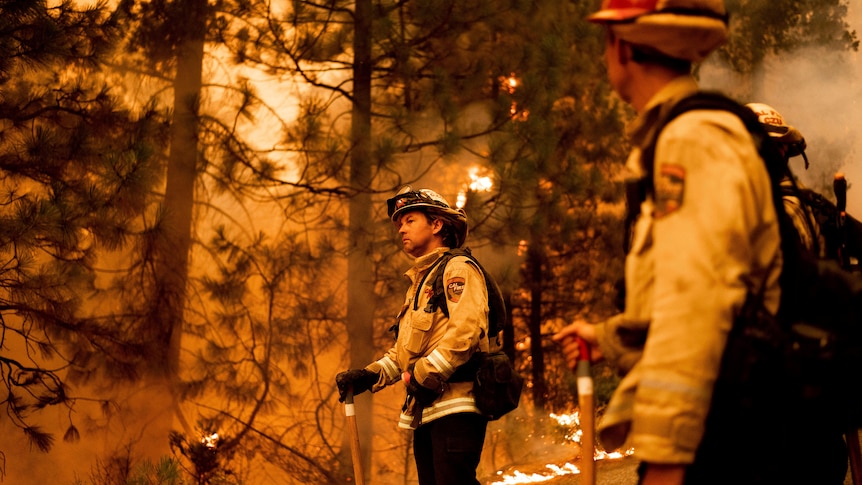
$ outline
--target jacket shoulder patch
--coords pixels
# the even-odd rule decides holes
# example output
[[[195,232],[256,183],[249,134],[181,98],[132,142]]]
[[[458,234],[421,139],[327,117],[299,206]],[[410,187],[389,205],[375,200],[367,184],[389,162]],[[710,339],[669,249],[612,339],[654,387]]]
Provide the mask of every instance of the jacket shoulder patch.
[[[465,287],[465,278],[459,276],[448,279],[445,286],[446,290],[446,296],[448,300],[454,302],[452,303],[457,303],[460,299]]]
[[[655,210],[654,217],[657,219],[668,215],[679,209],[682,205],[684,195],[685,175],[685,168],[679,165],[673,164],[662,164],[659,169],[655,183]]]

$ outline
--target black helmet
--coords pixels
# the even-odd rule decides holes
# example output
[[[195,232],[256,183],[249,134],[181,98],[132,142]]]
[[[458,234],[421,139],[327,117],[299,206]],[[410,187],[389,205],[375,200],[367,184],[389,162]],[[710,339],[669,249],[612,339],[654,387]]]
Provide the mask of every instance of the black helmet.
[[[451,227],[455,239],[453,247],[461,247],[465,242],[468,230],[467,216],[463,209],[452,208],[446,200],[436,192],[430,189],[422,189],[414,191],[411,186],[407,185],[402,188],[395,196],[387,200],[387,212],[390,219],[395,223],[404,212],[416,210],[420,210],[434,217],[440,218],[443,222]]]

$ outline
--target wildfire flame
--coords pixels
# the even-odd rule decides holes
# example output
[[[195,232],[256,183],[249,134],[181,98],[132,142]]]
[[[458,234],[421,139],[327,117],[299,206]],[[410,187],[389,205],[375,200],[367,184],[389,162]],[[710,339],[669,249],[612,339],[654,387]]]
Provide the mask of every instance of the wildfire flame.
[[[493,181],[491,177],[480,173],[482,168],[478,166],[474,166],[469,169],[468,174],[470,181],[466,188],[460,191],[457,196],[456,205],[459,208],[463,208],[466,203],[467,191],[480,192],[489,192],[493,187]]]
[[[484,175],[479,175],[479,167],[472,167],[468,173],[471,181],[469,185],[470,190],[478,192],[487,192],[491,190],[493,186],[493,182],[490,176]]]
[[[210,435],[202,437],[201,442],[203,444],[210,449],[216,448],[218,444],[219,437],[218,433],[214,433]]]
[[[571,474],[579,474],[580,470],[574,465],[566,462],[562,467],[550,464],[545,466],[553,473],[550,475],[545,475],[537,473],[527,474],[515,470],[512,475],[503,476],[502,481],[496,481],[490,483],[493,485],[500,484],[504,485],[530,483],[538,483],[548,481],[560,476]]]
[[[546,464],[547,473],[524,473],[515,469],[511,474],[503,475],[502,470],[496,474],[501,478],[489,483],[489,485],[504,485],[538,483],[545,482],[561,476],[582,473],[576,465],[568,462],[562,465]],[[580,427],[580,419],[579,412],[571,414],[552,414],[548,416],[562,426],[571,428],[565,435],[565,439],[579,444],[583,433]],[[632,455],[635,450],[629,449],[624,452],[606,452],[596,447],[593,458],[597,461],[607,459],[617,459]]]
[[[520,82],[515,73],[511,73],[508,77],[501,77],[499,80],[504,91],[511,95],[515,93],[516,89],[520,86]],[[520,109],[515,101],[512,101],[510,108],[510,114],[514,120],[521,121],[525,121],[529,115],[529,111]]]

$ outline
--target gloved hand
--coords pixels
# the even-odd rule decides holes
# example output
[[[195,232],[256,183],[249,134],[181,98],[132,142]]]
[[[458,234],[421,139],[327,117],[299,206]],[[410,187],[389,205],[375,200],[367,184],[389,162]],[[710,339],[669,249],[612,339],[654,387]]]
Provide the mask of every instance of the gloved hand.
[[[348,391],[352,387],[353,394],[357,395],[371,389],[374,384],[378,382],[379,378],[379,374],[365,369],[353,369],[336,374],[336,382],[339,392],[339,402],[344,402]]]
[[[442,385],[432,379],[426,379],[434,383],[434,388],[426,387],[418,383],[414,376],[414,366],[410,366],[410,368],[402,375],[408,395],[412,396],[420,406],[425,407],[430,405],[443,393],[443,389]]]

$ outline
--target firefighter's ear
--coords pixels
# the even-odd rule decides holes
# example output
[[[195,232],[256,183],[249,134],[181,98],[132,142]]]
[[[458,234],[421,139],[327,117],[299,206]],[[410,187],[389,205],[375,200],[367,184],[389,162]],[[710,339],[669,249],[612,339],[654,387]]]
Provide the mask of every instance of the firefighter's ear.
[[[431,219],[432,233],[435,234],[439,234],[442,230],[444,225],[443,221],[439,218],[435,217],[435,218]]]

